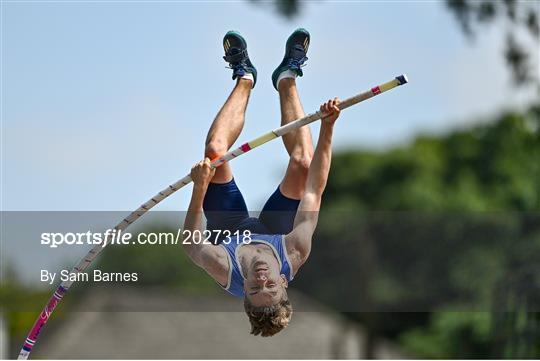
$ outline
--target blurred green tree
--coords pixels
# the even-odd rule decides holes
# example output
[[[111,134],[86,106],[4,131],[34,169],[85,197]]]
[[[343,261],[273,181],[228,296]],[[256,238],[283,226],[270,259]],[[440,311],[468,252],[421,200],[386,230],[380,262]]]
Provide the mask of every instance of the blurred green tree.
[[[468,129],[455,131],[445,136],[420,136],[409,145],[383,152],[351,151],[334,155],[330,179],[324,196],[322,213],[311,258],[295,284],[306,292],[362,321],[373,333],[397,338],[408,350],[421,357],[465,358],[514,356],[520,357],[540,356],[530,333],[538,339],[537,315],[540,308],[540,272],[522,273],[532,265],[540,263],[540,107],[536,105],[524,113],[510,112]]]

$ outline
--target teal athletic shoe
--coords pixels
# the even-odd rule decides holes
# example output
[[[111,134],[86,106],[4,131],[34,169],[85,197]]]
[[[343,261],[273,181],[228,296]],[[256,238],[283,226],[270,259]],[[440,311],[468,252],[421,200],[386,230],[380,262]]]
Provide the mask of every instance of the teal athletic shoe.
[[[287,70],[291,70],[299,76],[303,76],[302,67],[308,59],[306,55],[309,47],[310,39],[310,33],[305,29],[299,28],[290,35],[286,43],[285,55],[282,61],[272,74],[272,81],[275,89],[277,90],[277,80],[280,74]]]
[[[247,73],[251,73],[254,79],[253,86],[254,88],[257,78],[257,71],[250,59],[247,50],[247,43],[243,37],[236,31],[228,31],[223,38],[223,45],[225,52],[224,60],[229,63],[229,67],[233,70],[232,80],[243,76]]]

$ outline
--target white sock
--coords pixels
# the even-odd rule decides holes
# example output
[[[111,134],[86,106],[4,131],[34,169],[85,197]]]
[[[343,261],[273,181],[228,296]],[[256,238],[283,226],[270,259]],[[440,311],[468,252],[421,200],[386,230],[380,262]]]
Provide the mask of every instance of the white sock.
[[[278,76],[278,78],[276,82],[276,86],[279,90],[279,83],[282,79],[287,78],[296,78],[297,76],[297,74],[291,70],[289,69],[284,71]]]
[[[252,73],[244,73],[246,74],[241,77],[243,79],[247,79],[251,81],[253,84],[254,82],[254,78]]]

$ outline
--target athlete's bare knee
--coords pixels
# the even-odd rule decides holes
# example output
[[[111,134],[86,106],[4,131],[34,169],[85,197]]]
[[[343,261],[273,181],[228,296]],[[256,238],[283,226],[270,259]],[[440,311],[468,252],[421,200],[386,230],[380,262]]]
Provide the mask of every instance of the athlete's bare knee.
[[[207,144],[205,148],[205,157],[207,157],[211,159],[214,159],[226,153],[227,151],[227,146],[224,142],[217,140],[210,140]]]
[[[301,151],[303,152],[295,152],[291,154],[290,161],[290,165],[293,170],[301,175],[307,175],[311,162],[313,156],[311,152]]]

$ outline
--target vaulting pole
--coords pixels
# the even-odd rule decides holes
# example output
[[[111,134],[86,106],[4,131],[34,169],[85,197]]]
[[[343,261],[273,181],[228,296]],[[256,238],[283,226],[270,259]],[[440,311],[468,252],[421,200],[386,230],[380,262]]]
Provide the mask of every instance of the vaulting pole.
[[[240,146],[240,147],[229,152],[212,162],[212,167],[217,167],[257,147],[292,131],[322,118],[324,115],[320,110],[274,130]],[[65,294],[72,285],[74,281],[63,281],[54,292],[30,331],[26,339],[18,357],[19,360],[26,360],[29,356],[36,343],[42,329]],[[169,196],[192,181],[189,174],[161,191],[122,220],[114,229],[124,231],[127,227],[138,219],[156,205]],[[408,83],[406,75],[400,75],[392,80],[349,98],[341,102],[338,107],[342,110],[366,100],[396,87]],[[101,243],[91,249],[76,265],[70,273],[77,273],[84,272],[98,255],[104,248]],[[108,244],[109,239],[105,239],[105,244]]]

